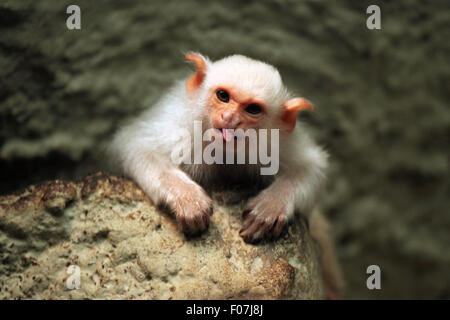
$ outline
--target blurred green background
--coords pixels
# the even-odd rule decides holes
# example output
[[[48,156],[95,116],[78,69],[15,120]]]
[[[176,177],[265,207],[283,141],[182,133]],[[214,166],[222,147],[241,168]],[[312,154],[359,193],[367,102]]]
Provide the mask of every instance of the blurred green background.
[[[188,74],[190,68],[183,59],[183,53],[189,50],[199,51],[214,60],[238,52],[277,66],[288,87],[316,103],[316,113],[303,119],[331,156],[331,169],[323,208],[334,224],[338,251],[348,283],[347,297],[367,299],[414,298],[450,298],[450,272],[449,152],[450,122],[449,101],[450,9],[448,1],[276,1],[99,1],[1,0],[0,5],[0,194],[8,193],[31,183],[54,178],[79,179],[91,172],[104,168],[104,147],[120,124],[150,106],[175,79]],[[382,290],[368,290],[366,286],[366,267],[372,264],[380,265],[382,273]],[[66,27],[66,8],[70,3],[81,6],[81,30],[69,31]],[[368,30],[366,8],[370,3],[381,6],[381,30]]]

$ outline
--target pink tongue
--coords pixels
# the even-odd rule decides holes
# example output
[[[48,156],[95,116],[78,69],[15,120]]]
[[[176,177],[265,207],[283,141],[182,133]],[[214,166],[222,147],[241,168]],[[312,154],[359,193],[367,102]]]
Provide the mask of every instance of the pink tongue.
[[[222,133],[223,137],[225,140],[226,141],[230,141],[232,140],[234,136],[233,133],[233,129],[222,129]]]

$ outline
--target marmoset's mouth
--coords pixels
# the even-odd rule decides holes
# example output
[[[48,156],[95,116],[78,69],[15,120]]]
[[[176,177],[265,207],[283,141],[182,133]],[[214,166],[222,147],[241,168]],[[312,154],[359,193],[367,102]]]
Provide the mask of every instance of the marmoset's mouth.
[[[220,133],[222,136],[224,141],[228,142],[234,139],[235,139],[236,141],[237,137],[234,133],[234,129],[224,128],[215,128],[216,131],[220,132]]]

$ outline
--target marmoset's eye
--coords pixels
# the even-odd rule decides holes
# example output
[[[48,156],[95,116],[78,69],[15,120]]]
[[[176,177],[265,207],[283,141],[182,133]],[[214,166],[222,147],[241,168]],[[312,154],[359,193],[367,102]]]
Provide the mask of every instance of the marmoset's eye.
[[[251,114],[254,115],[259,114],[263,111],[261,106],[255,103],[248,105],[245,109],[246,112]]]
[[[228,103],[230,98],[228,92],[224,90],[220,89],[221,90],[216,91],[216,95],[219,100],[223,102]]]

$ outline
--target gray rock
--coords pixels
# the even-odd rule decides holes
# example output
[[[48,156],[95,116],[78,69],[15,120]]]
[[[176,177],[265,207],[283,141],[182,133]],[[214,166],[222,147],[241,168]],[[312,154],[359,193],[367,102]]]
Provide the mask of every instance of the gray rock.
[[[200,236],[188,239],[179,232],[172,216],[158,210],[141,190],[132,181],[108,175],[97,173],[80,182],[70,182],[57,180],[31,186],[20,192],[0,198],[0,299],[229,299],[313,299],[322,298],[323,292],[315,242],[310,238],[305,222],[301,220],[290,226],[286,235],[277,241],[251,245],[244,243],[238,234],[241,226],[241,211],[239,205],[227,206],[215,201],[214,211],[208,231]],[[67,283],[73,283],[67,268],[73,264],[80,268],[80,289],[68,290]]]

